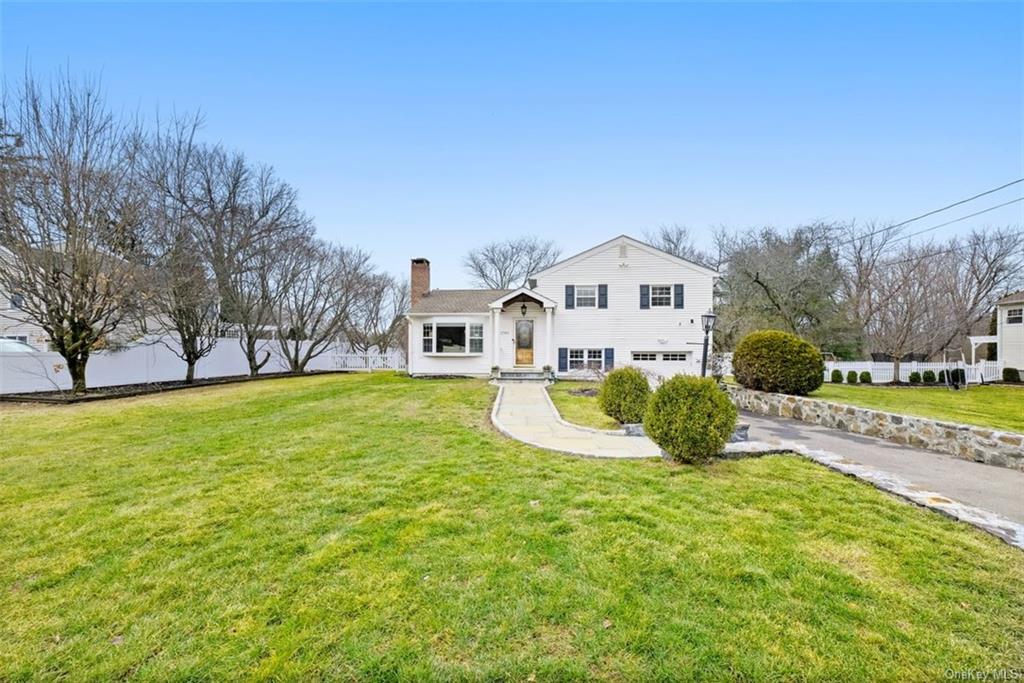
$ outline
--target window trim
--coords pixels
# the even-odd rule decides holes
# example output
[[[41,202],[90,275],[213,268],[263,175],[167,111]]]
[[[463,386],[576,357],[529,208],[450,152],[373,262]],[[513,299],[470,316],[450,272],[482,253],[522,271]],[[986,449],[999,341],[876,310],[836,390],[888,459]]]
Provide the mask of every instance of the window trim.
[[[1008,308],[1006,314],[1006,324],[1011,325],[1024,324],[1024,306],[1019,308]],[[1011,315],[1015,319],[1011,321]]]
[[[440,322],[436,320],[428,323],[422,323],[421,333],[422,337],[421,352],[423,356],[440,357],[482,356],[485,352],[485,338],[486,326],[484,322],[459,321],[447,322]],[[458,352],[437,351],[437,327],[458,327],[463,326],[466,342],[466,351]],[[471,351],[473,340],[479,340],[481,351]],[[472,327],[480,327],[480,336],[473,336]],[[430,334],[426,334],[429,328]]]
[[[592,285],[574,285],[574,308],[578,309],[581,308],[598,308],[599,290],[599,285],[596,284]],[[592,299],[594,303],[590,304],[581,304],[580,301],[581,297],[580,292],[582,288],[592,289],[593,293]],[[592,298],[588,296],[587,299]]]
[[[650,308],[673,308],[673,287],[671,284],[667,285],[663,284],[649,284],[650,292],[650,297],[649,302]],[[655,295],[655,288],[662,288],[668,290],[667,295],[667,303],[655,303],[656,296],[664,298],[665,295]]]

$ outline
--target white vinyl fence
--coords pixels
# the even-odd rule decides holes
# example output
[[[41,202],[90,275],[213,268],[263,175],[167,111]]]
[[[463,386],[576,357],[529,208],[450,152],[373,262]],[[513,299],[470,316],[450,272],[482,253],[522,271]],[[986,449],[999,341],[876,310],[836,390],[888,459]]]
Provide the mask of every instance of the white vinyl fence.
[[[86,378],[88,387],[96,387],[184,380],[187,365],[161,341],[151,341],[119,351],[93,353],[87,365]],[[58,353],[0,353],[0,394],[63,390],[69,390],[72,384],[63,359]],[[308,362],[307,371],[353,371],[402,370],[406,367],[404,355],[399,351],[382,354],[353,354],[346,348],[332,348]],[[248,375],[248,364],[237,338],[224,338],[219,340],[211,354],[198,362],[195,375],[197,379]],[[289,371],[287,361],[281,354],[277,341],[266,341],[261,348],[259,356],[265,351],[270,353],[270,359],[259,373],[267,374]]]
[[[967,383],[977,383],[1001,380],[1002,364],[998,361],[979,361],[975,366],[958,361],[954,363],[932,362],[900,362],[900,381],[908,383],[911,372],[923,373],[929,369],[938,377],[940,371],[948,371],[953,368],[964,369]],[[871,373],[872,383],[888,383],[894,380],[894,370],[892,362],[856,361],[826,361],[825,381],[829,382],[833,370],[837,369],[841,371],[845,382],[847,373],[852,370],[859,374],[864,371]]]

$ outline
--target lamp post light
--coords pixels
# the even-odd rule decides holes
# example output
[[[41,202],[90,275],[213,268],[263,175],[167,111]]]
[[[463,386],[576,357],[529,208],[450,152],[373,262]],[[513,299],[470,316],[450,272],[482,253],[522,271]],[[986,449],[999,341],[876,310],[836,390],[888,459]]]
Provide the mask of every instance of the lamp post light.
[[[527,306],[524,302],[520,308],[521,313],[524,318],[527,314],[529,308]]]
[[[701,378],[706,376],[708,354],[709,337],[710,333],[714,328],[716,319],[716,315],[710,310],[701,316],[701,321],[704,335],[702,361]]]

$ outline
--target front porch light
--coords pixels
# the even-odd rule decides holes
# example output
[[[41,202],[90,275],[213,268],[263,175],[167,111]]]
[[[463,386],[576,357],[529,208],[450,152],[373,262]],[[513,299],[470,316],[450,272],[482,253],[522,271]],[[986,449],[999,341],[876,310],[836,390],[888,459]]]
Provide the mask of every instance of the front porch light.
[[[527,305],[525,303],[521,305],[520,310],[523,317],[527,316],[528,309]]]

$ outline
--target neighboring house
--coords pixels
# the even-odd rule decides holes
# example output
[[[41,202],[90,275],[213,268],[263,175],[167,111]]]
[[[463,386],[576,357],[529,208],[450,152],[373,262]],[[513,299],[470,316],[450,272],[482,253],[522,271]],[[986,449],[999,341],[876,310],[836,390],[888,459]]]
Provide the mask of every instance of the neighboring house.
[[[1024,370],[1024,289],[1006,296],[996,302],[997,312],[997,351],[998,357],[1003,367],[1011,367]]]
[[[711,308],[714,281],[719,273],[623,235],[559,262],[534,275],[525,287],[509,290],[430,290],[430,261],[422,258],[412,259],[408,373],[412,375],[489,375],[493,366],[505,371],[541,370],[548,365],[560,376],[583,376],[629,364],[658,375],[699,374],[704,336],[700,316]]]
[[[49,347],[49,337],[42,328],[30,320],[20,308],[21,296],[16,292],[8,292],[0,286],[0,338],[12,339],[26,343],[39,351],[47,351]],[[0,259],[12,259],[14,254],[0,246]]]

